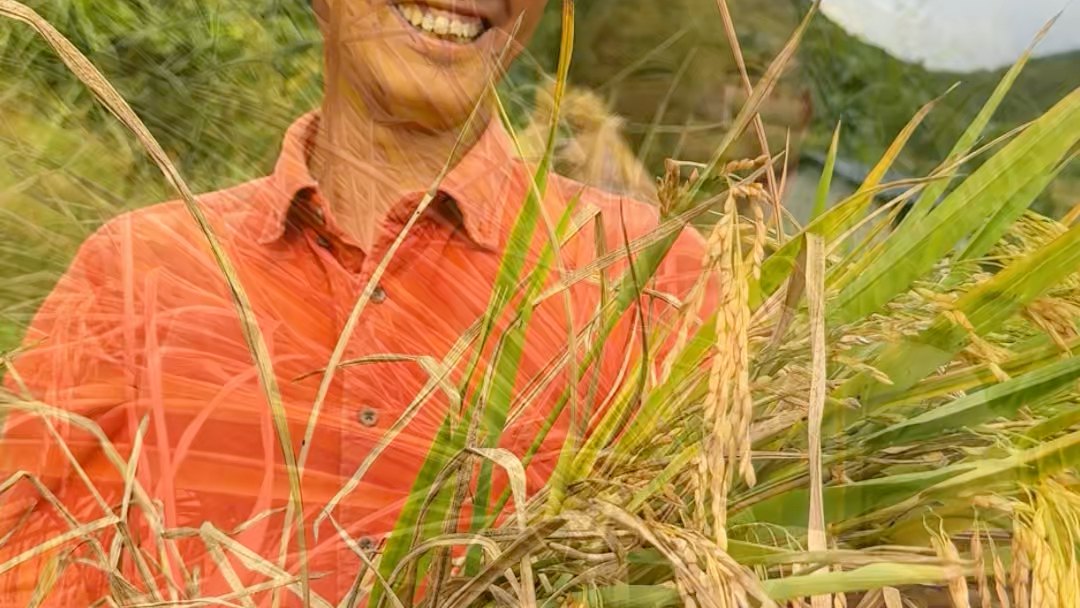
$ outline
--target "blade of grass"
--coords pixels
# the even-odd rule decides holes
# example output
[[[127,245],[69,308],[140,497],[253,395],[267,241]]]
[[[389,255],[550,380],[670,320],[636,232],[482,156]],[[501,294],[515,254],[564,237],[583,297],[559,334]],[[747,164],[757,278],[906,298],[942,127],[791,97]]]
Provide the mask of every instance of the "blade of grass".
[[[836,525],[869,512],[901,502],[943,481],[975,469],[977,465],[970,463],[962,463],[934,471],[892,475],[839,486],[829,486],[824,489],[825,521],[837,533]],[[766,498],[733,513],[729,525],[753,522],[763,522],[788,528],[789,533],[802,536],[807,527],[806,517],[809,501],[809,493],[806,487],[798,487]]]
[[[763,120],[760,113],[755,113],[753,123],[762,153],[768,159],[766,173],[775,224],[775,229],[778,241],[782,243],[786,240],[783,227],[783,217],[781,205],[782,190],[778,183],[772,161],[771,154]],[[748,96],[753,96],[753,85],[749,77],[746,64],[733,20],[726,0],[716,0],[726,34],[741,78],[741,82]],[[811,12],[815,11],[817,7],[812,7]]]
[[[826,520],[838,535],[854,528],[872,526],[885,522],[895,525],[895,519],[903,514],[921,519],[928,500],[949,499],[953,501],[966,498],[969,493],[987,494],[1003,488],[1016,488],[1020,484],[1031,484],[1074,466],[1080,461],[1080,430],[1055,440],[1003,458],[963,462],[931,471],[893,475],[825,488]],[[787,527],[791,531],[807,528],[804,516],[808,502],[807,488],[797,488],[763,500],[732,517],[732,523],[756,521]]]
[[[563,0],[563,22],[558,69],[553,93],[552,122],[549,129],[544,152],[532,176],[525,200],[512,228],[496,276],[486,312],[480,342],[466,373],[462,385],[465,389],[470,386],[485,346],[497,320],[516,291],[540,217],[540,210],[554,153],[558,132],[558,123],[570,65],[573,40],[573,0]],[[571,24],[567,30],[567,15]]]
[[[946,168],[966,156],[972,149],[997,111],[1001,104],[1030,59],[1035,48],[1048,32],[1060,16],[1060,14],[1049,21],[1037,34],[1032,44],[1003,77],[979,113],[964,132],[943,164]],[[953,178],[933,184],[925,190],[909,211],[898,231],[904,231],[920,221],[928,214],[932,207],[948,189]]]
[[[801,597],[831,593],[851,593],[876,589],[888,586],[915,585],[931,585],[943,583],[955,576],[955,567],[945,566],[893,563],[880,563],[848,571],[840,571],[768,580],[762,583],[770,597],[777,601],[791,600]]]
[[[799,236],[812,233],[824,236],[826,244],[831,244],[857,222],[859,216],[865,212],[878,192],[882,191],[881,182],[925,118],[940,99],[939,98],[923,106],[904,127],[855,193],[809,223]],[[763,263],[759,292],[752,295],[751,304],[755,308],[764,298],[773,294],[794,270],[804,239],[793,237]]]
[[[544,218],[549,237],[515,313],[515,322],[502,339],[500,347],[489,363],[491,375],[490,397],[480,415],[484,426],[484,446],[494,447],[501,436],[509,410],[525,341],[525,335],[534,310],[534,299],[545,283],[552,267],[557,264],[561,276],[565,274],[559,250],[559,237],[566,231],[575,211],[579,197],[575,196],[564,211],[557,228],[552,229],[543,209],[547,180],[555,150],[560,114],[573,51],[574,31],[574,4],[572,0],[564,0],[562,15],[562,32],[551,119],[544,153],[534,172],[526,199],[512,229],[508,247],[502,259],[485,318],[485,328],[480,345],[465,376],[467,382],[477,364],[487,336],[515,293],[539,219]],[[491,486],[492,467],[488,460],[481,465],[473,500],[472,531],[476,531],[487,518]],[[479,549],[471,549],[466,564],[466,572],[475,574],[480,558]],[[466,417],[472,416],[479,394],[475,392]],[[496,106],[504,120],[508,120],[505,108],[497,97]],[[519,143],[511,128],[510,135],[518,154],[522,156]],[[574,341],[573,321],[568,319],[569,343]],[[567,315],[572,315],[569,294],[565,294]]]
[[[553,259],[558,257],[556,241],[552,240],[542,251],[538,262],[532,273],[515,314],[515,320],[503,338],[503,346],[489,364],[493,368],[491,392],[484,409],[485,445],[491,447],[497,445],[506,424],[524,350],[526,332],[537,302],[536,298],[549,276]],[[486,460],[481,466],[473,499],[472,531],[477,532],[487,519],[491,487],[492,463]],[[558,239],[567,232],[581,196],[575,196],[569,203],[556,229]],[[466,566],[466,573],[474,573],[479,565],[479,549],[471,549]],[[572,322],[568,331],[574,331]]]
[[[882,563],[862,567],[854,570],[835,572],[819,575],[806,575],[766,580],[761,583],[770,598],[779,603],[811,595],[853,593],[903,585],[933,585],[943,583],[955,575],[955,567],[932,565],[893,563]],[[657,607],[672,608],[685,605],[678,590],[668,586],[628,585],[616,585],[599,589],[586,605],[607,608],[636,608]]]
[[[856,397],[862,406],[861,412],[847,412],[835,409],[826,415],[826,427],[834,433],[856,416],[872,413],[883,403],[902,400],[907,391],[947,362],[971,340],[968,329],[955,320],[960,314],[974,330],[975,335],[984,336],[1015,315],[1023,306],[1039,297],[1074,271],[1080,263],[1080,227],[1075,227],[1042,248],[1015,262],[989,280],[980,284],[959,299],[954,306],[955,314],[942,314],[930,327],[919,334],[888,346],[872,361],[872,365],[890,378],[893,384],[885,385],[865,374],[854,377],[838,389],[834,396],[840,399]]]
[[[414,359],[428,374],[428,380],[394,423],[383,434],[350,478],[321,510],[313,524],[315,531],[327,519],[340,501],[357,488],[364,475],[392,442],[420,412],[422,407],[437,389],[446,385],[452,371],[478,336],[480,324],[476,323],[460,337],[441,363],[435,363],[431,358],[421,357]],[[448,395],[451,407],[460,403],[460,397],[455,388],[443,389]],[[446,417],[448,428],[453,417],[448,413]]]
[[[688,53],[671,79],[664,97],[657,106],[653,116],[653,120],[637,153],[637,157],[643,159],[649,159],[657,136],[658,127],[662,122],[673,96],[692,63],[700,47],[694,46]]]
[[[203,541],[206,546],[216,544],[226,550],[240,562],[244,568],[271,579],[275,589],[286,589],[301,600],[311,602],[307,605],[316,608],[333,608],[333,606],[318,594],[311,592],[302,577],[298,586],[290,573],[251,549],[227,535],[208,522],[203,522],[195,532]]]
[[[842,123],[838,123],[833,134],[820,181],[816,192],[815,201],[811,217],[811,222],[823,215],[826,211],[837,159],[838,155],[839,141]]]
[[[535,199],[535,189],[530,189],[524,207],[519,215],[511,232],[507,248],[503,255],[492,292],[491,301],[479,326],[478,342],[475,347],[473,357],[464,375],[463,387],[468,388],[493,326],[512,293],[526,259],[525,254],[535,228],[537,214],[535,209],[542,202]],[[416,540],[414,531],[419,523],[416,518],[421,516],[421,500],[426,494],[426,489],[444,467],[448,455],[458,453],[463,446],[464,437],[456,438],[452,431],[451,414],[448,414],[436,436],[399,516],[384,552],[385,556],[400,558],[410,550]],[[359,315],[374,289],[376,282],[371,280],[350,316],[350,320]],[[418,211],[422,210],[433,198],[438,186],[453,161],[453,154],[433,187],[426,195]],[[375,586],[369,601],[369,606],[380,606],[385,599],[382,588]],[[384,559],[380,561],[379,574],[387,578],[394,565],[393,560]],[[399,245],[419,214],[414,213],[405,229],[398,236],[395,245]],[[412,589],[404,594],[399,586],[395,590],[398,597],[412,597]],[[388,251],[380,266],[384,268],[391,258],[393,251]],[[513,41],[513,36],[503,49],[500,57],[505,57]],[[469,124],[478,114],[478,105],[470,115]],[[326,374],[332,374],[337,362],[332,361]],[[549,147],[553,147],[554,133],[549,135]],[[556,96],[561,99],[562,91],[557,86]],[[472,413],[471,409],[466,414],[466,425]],[[325,508],[319,518],[324,518],[328,512]],[[496,94],[492,84],[489,88],[492,95]],[[324,376],[324,385],[329,383],[328,376]],[[343,340],[339,340],[338,348],[343,348]],[[520,24],[520,20],[514,27],[515,33]],[[315,411],[309,425],[314,422]],[[353,479],[358,479],[359,475],[354,474]]]
[[[876,311],[898,293],[906,289],[944,256],[961,237],[975,229],[988,214],[993,214],[1032,182],[1040,180],[1051,171],[1080,139],[1080,89],[1077,89],[1045,114],[967,179],[923,220],[906,231],[895,234],[879,257],[840,292],[836,300],[834,316],[838,322],[846,323],[863,318]]]
[[[875,407],[886,408],[913,404],[947,396],[952,393],[969,392],[1000,382],[988,363],[960,369],[941,376],[934,376],[920,382],[907,391],[894,395],[886,401],[875,401]],[[1080,339],[1067,343],[1070,351],[1064,351],[1047,337],[1043,336],[1045,343],[1037,344],[1006,361],[996,365],[1010,377],[1018,377],[1052,363],[1058,360],[1073,349],[1080,348]]]
[[[450,154],[436,178],[391,245],[372,274],[360,296],[355,303],[338,338],[320,383],[308,420],[298,462],[299,471],[302,474],[311,445],[317,423],[323,404],[331,386],[334,374],[339,366],[347,345],[359,320],[391,261],[415,224],[438,194],[440,184],[452,168],[464,139],[465,135],[473,130],[475,122],[481,114],[479,104],[473,108],[465,122]],[[499,63],[508,51],[509,45],[502,50]],[[317,521],[314,528],[314,533],[317,539],[319,525]]]
[[[553,516],[565,499],[567,487],[574,477],[571,471],[577,469],[580,453],[587,452],[589,448],[581,449],[578,443],[579,436],[584,434],[584,429],[572,428],[563,444],[553,477],[548,486],[548,513]],[[640,299],[635,298],[634,303],[638,333],[641,338],[641,356],[634,363],[636,381],[624,383],[621,402],[627,405],[623,408],[611,408],[626,411],[630,405],[638,403],[648,379],[649,352],[647,336],[648,328]],[[623,243],[628,262],[628,276],[632,284],[634,293],[641,293],[644,286],[635,273],[635,260],[629,252],[629,243],[624,216],[620,207],[620,219],[622,226]],[[597,348],[602,348],[607,339],[606,334],[597,344]],[[622,420],[609,413],[604,420]]]
[[[18,554],[4,562],[0,563],[0,575],[21,564],[48,552],[55,548],[77,539],[88,538],[95,532],[114,526],[120,519],[114,515],[109,515],[64,533],[54,536],[31,548]]]
[[[717,146],[713,156],[701,172],[700,179],[694,183],[687,193],[686,200],[691,201],[698,195],[706,182],[715,175],[716,170],[732,145],[738,140],[759,113],[760,106],[771,94],[792,59],[810,24],[820,8],[821,0],[815,0],[800,24],[770,65],[749,96],[746,102]]]
[[[623,273],[619,286],[615,288],[616,295],[602,311],[601,325],[593,339],[595,345],[580,363],[585,370],[595,362],[611,332],[623,314],[640,296],[641,286],[647,283],[659,268],[661,262],[678,237],[678,232],[672,231],[669,235],[653,243],[633,262],[632,268]],[[525,462],[529,461],[566,405],[568,394],[564,391],[525,455]],[[557,467],[552,477],[562,483],[569,483],[574,477],[573,470],[589,470],[591,465],[585,466],[577,459],[560,460],[561,468]],[[612,410],[605,413],[605,420],[611,424],[601,423],[600,428],[619,429],[612,421],[621,420],[623,412]],[[558,510],[560,494],[550,494],[548,504],[549,514]],[[593,431],[588,440],[594,446],[606,436],[602,431]],[[584,458],[601,453],[592,451],[587,443],[579,452]],[[688,222],[692,209],[677,216],[680,222]],[[706,326],[715,337],[715,314]],[[669,224],[673,218],[661,216],[661,227]],[[634,424],[650,416],[635,416],[630,423]],[[505,492],[499,503],[504,503],[506,499]],[[625,406],[631,401],[623,400]],[[701,341],[696,339],[695,343],[700,345]]]
[[[887,445],[904,445],[926,440],[965,427],[971,427],[997,417],[1012,418],[1021,407],[1035,405],[1040,401],[1070,386],[1080,375],[1080,358],[1068,358],[1035,370],[1022,376],[961,398],[889,427],[870,436],[863,442],[869,447],[883,447]]]
[[[528,527],[528,521],[526,513],[527,503],[525,470],[520,460],[509,451],[501,449],[474,449],[472,451],[493,463],[497,464],[505,470],[509,479],[517,516],[518,526],[522,531]],[[527,553],[522,558],[519,564],[519,570],[522,581],[520,587],[521,591],[518,599],[519,605],[523,608],[535,608],[536,604],[535,589],[531,561]]]
[[[1010,227],[1017,221],[1036,199],[1060,174],[1076,157],[1076,152],[1057,165],[1054,169],[1037,179],[1030,182],[1017,192],[989,218],[983,226],[969,241],[967,245],[958,256],[958,260],[974,260],[982,257],[1004,236]]]
[[[1050,437],[1061,433],[1080,424],[1080,407],[1073,407],[1063,413],[1048,419],[1034,426],[1025,433],[1026,436],[1038,441],[1044,440]]]
[[[961,465],[953,465],[937,472],[947,472],[943,479],[906,497],[895,496],[896,500],[889,502],[877,502],[873,509],[866,509],[863,516],[851,512],[850,517],[835,520],[835,528],[838,534],[867,522],[891,521],[897,527],[896,518],[906,513],[911,517],[921,519],[925,513],[924,506],[930,501],[944,501],[948,504],[966,507],[966,503],[957,501],[969,500],[977,495],[985,496],[1001,490],[1033,485],[1056,474],[1075,467],[1080,460],[1080,432],[1073,433],[1000,459],[987,459]]]
[[[465,608],[482,595],[490,584],[502,577],[508,568],[527,559],[534,550],[542,545],[545,538],[565,525],[566,521],[560,518],[552,518],[544,521],[526,530],[508,546],[501,555],[490,563],[476,576],[470,579],[453,595],[447,601],[446,608]]]
[[[378,568],[367,554],[356,541],[351,538],[335,519],[331,515],[330,520],[339,534],[346,542],[351,551],[364,563],[364,571],[372,571],[380,587],[384,590],[393,608],[405,608],[400,599],[395,596],[386,579],[378,572]],[[353,594],[344,598],[338,608],[348,607],[352,608],[358,599],[355,594],[356,588],[354,585]],[[358,578],[358,582],[362,579]]]

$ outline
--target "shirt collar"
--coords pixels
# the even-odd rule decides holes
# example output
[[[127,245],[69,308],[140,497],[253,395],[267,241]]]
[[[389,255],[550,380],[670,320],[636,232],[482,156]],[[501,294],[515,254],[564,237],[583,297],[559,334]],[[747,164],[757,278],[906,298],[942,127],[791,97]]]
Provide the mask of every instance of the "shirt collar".
[[[458,205],[466,233],[476,244],[488,249],[495,249],[499,247],[505,202],[515,200],[511,192],[520,164],[512,153],[509,137],[500,122],[495,118],[485,129],[479,140],[447,174],[438,188]],[[301,193],[318,193],[318,185],[308,168],[308,155],[319,125],[319,111],[313,111],[299,118],[286,131],[281,152],[269,181],[270,188],[264,190],[265,198],[259,201],[252,211],[256,214],[256,235],[260,243],[267,244],[280,239],[284,234],[288,212]],[[407,194],[390,215],[407,218],[422,199],[422,193]]]

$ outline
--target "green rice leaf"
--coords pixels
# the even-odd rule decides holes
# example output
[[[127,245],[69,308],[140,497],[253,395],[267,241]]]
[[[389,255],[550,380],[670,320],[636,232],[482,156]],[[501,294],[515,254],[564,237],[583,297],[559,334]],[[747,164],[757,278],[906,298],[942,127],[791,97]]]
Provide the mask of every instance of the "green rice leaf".
[[[888,445],[900,445],[924,440],[965,427],[973,426],[997,417],[1012,418],[1020,407],[1031,405],[1070,386],[1072,382],[1080,376],[1080,358],[1069,358],[1046,366],[1014,379],[961,398],[878,432],[866,439],[864,443],[870,447],[880,447]]]
[[[860,215],[864,214],[881,188],[881,182],[918,128],[935,104],[936,100],[925,105],[904,127],[855,193],[840,203],[817,217],[807,225],[801,233],[792,238],[763,263],[758,302],[776,291],[796,267],[796,262],[802,249],[806,234],[817,234],[823,236],[826,243],[830,245],[856,223]]]
[[[385,578],[389,578],[400,561],[407,555],[418,540],[415,533],[428,492],[449,460],[462,448],[460,439],[455,439],[451,429],[451,423],[449,415],[440,427],[426,458],[414,481],[409,495],[385,545],[379,567],[379,573]],[[378,607],[385,600],[381,586],[374,586],[367,606]],[[412,590],[407,588],[408,581],[395,581],[394,592],[399,597],[412,597]],[[429,510],[429,515],[439,516],[441,510],[437,506]]]
[[[826,521],[832,524],[837,532],[874,521],[893,521],[900,515],[921,518],[934,500],[950,501],[967,500],[974,494],[987,494],[1001,489],[1018,488],[1022,484],[1033,484],[1052,475],[1080,464],[1080,431],[1004,458],[965,462],[931,471],[893,475],[825,489]],[[761,521],[790,528],[790,532],[806,528],[807,489],[803,487],[770,498],[737,515],[731,523]]]
[[[1049,476],[1080,466],[1080,432],[1074,432],[1058,439],[1040,444],[1030,449],[1002,459],[978,461],[972,469],[962,474],[953,476],[929,489],[926,493],[927,498],[962,498],[976,493],[985,494],[996,488],[1035,484]]]
[[[942,584],[955,575],[954,570],[946,566],[921,564],[879,563],[847,571],[817,573],[762,581],[762,585],[770,598],[779,602],[817,595],[861,592],[889,586]],[[678,591],[670,586],[617,585],[596,589],[581,593],[579,598],[591,607],[617,608],[675,607],[684,605]]]
[[[827,524],[836,524],[896,504],[961,473],[969,472],[976,467],[972,464],[963,464],[934,471],[903,474],[873,479],[840,486],[829,486],[824,489],[824,511]],[[800,487],[767,499],[732,517],[730,524],[761,522],[789,528],[789,532],[801,537],[807,528],[809,493],[806,487]]]
[[[1031,439],[1040,441],[1075,427],[1080,423],[1080,408],[1073,404],[1069,405],[1073,405],[1064,412],[1035,425],[1024,434]]]
[[[838,123],[835,129],[816,194],[811,220],[816,219],[825,213],[838,154],[840,131],[841,133],[841,123]]]
[[[874,400],[874,406],[884,408],[914,404],[931,399],[942,398],[961,391],[968,392],[999,382],[989,363],[960,369],[944,375],[930,377],[920,382],[909,390],[894,395],[886,401]],[[1059,360],[1063,353],[1061,347],[1044,335],[1040,341],[1009,360],[999,364],[1000,369],[1010,377],[1017,377]],[[1071,348],[1080,348],[1080,341],[1076,340],[1066,344]]]
[[[850,323],[877,311],[897,294],[905,290],[950,251],[962,237],[977,228],[988,215],[994,215],[1020,192],[1032,188],[1032,182],[1041,182],[1080,139],[1080,88],[1049,111],[966,180],[923,220],[909,229],[895,234],[879,257],[840,292],[834,304],[834,317],[842,323]]]
[[[958,260],[971,260],[979,258],[986,254],[1006,233],[1011,226],[1017,221],[1036,199],[1059,175],[1064,168],[1068,166],[1073,157],[1061,162],[1055,169],[1038,179],[1033,180],[1018,191],[1003,205],[996,212],[970,240],[966,247],[958,256]]]
[[[1023,306],[1041,296],[1075,271],[1080,263],[1080,227],[1075,227],[1038,250],[1015,262],[991,279],[977,286],[957,301],[954,309],[970,323],[976,335],[983,336],[995,330],[1020,311]],[[834,408],[828,420],[833,432],[855,416],[870,414],[884,403],[905,400],[905,393],[955,356],[970,340],[968,329],[956,322],[955,316],[943,314],[927,329],[917,335],[886,347],[872,364],[892,380],[892,385],[884,385],[867,373],[857,376],[838,389],[837,398],[853,397],[859,400],[862,410],[853,411]]]
[[[1003,77],[979,113],[964,132],[943,164],[944,167],[949,167],[962,159],[970,153],[1031,57],[1033,50],[1057,20],[1055,16],[1038,34],[1032,44]],[[948,189],[956,175],[950,174],[949,179],[931,184],[922,194],[909,211],[898,231],[904,231],[925,217],[932,207]]]

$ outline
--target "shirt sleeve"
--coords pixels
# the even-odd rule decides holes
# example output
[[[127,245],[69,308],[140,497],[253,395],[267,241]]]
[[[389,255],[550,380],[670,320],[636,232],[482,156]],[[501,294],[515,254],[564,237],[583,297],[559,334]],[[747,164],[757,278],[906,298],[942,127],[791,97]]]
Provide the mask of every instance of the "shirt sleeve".
[[[77,472],[72,460],[95,482],[111,465],[102,457],[101,436],[88,431],[87,426],[96,424],[106,438],[116,429],[108,429],[107,414],[134,400],[133,352],[125,350],[125,343],[134,343],[130,298],[125,293],[119,242],[112,227],[106,226],[83,243],[71,265],[37,311],[19,352],[15,354],[4,378],[5,395],[0,396],[0,408],[3,412],[0,457],[0,483],[10,482],[10,486],[0,499],[0,564],[7,565],[25,551],[72,529],[73,520],[83,526],[107,515]],[[32,593],[42,568],[49,562],[55,567],[58,556],[86,544],[84,538],[75,540],[0,573],[0,608],[11,597],[15,605],[24,605]],[[80,589],[101,577],[90,568],[68,567],[86,572],[64,574],[60,581],[82,580],[66,589],[55,588],[50,600],[78,601]]]

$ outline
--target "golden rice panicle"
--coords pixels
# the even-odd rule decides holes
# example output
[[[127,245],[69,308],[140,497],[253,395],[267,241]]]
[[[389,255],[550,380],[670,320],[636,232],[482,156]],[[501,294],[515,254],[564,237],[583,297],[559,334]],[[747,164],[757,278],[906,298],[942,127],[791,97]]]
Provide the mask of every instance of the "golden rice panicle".
[[[1055,560],[1052,549],[1047,542],[1047,531],[1044,518],[1047,510],[1044,504],[1039,504],[1033,518],[1031,527],[1025,530],[1023,542],[1026,548],[1031,564],[1031,581],[1030,602],[1033,607],[1048,606],[1059,606],[1057,588],[1058,579],[1055,572]]]
[[[1000,608],[1011,608],[1011,603],[1007,588],[1008,581],[1003,563],[996,548],[992,547],[992,553],[995,590],[995,595],[998,601]],[[991,543],[993,542],[991,536]]]
[[[1080,606],[1080,561],[1078,561],[1077,548],[1080,544],[1080,540],[1077,536],[1080,532],[1080,494],[1061,486],[1056,486],[1059,491],[1052,502],[1057,508],[1057,523],[1056,545],[1058,550],[1059,582],[1059,597],[1063,606]]]
[[[1031,575],[1029,549],[1025,542],[1026,529],[1019,519],[1014,519],[1013,527],[1010,576],[1009,576],[1013,602],[1015,608],[1030,608],[1029,595],[1029,586]]]
[[[972,531],[971,542],[970,546],[972,559],[975,565],[976,586],[980,600],[980,608],[991,608],[991,597],[986,569],[986,565],[981,536],[982,536],[981,525],[976,521]]]
[[[1080,495],[1070,489],[1052,481],[1047,481],[1035,491],[1036,498],[1034,510],[1031,516],[1030,536],[1037,552],[1033,560],[1033,570],[1031,600],[1033,606],[1044,605],[1076,606],[1080,600],[1080,569],[1077,562],[1077,532],[1080,528]]]
[[[933,534],[931,539],[939,557],[946,563],[946,567],[950,574],[948,580],[949,596],[954,608],[971,608],[967,580],[964,574],[958,549],[941,526],[937,533]]]
[[[699,463],[699,487],[696,494],[700,501],[708,491],[710,509],[706,515],[701,501],[698,505],[698,516],[704,530],[710,529],[705,523],[705,516],[711,519],[712,536],[721,547],[726,547],[726,504],[737,461],[742,478],[752,487],[756,481],[752,465],[750,427],[754,416],[749,374],[749,327],[750,319],[747,262],[742,252],[736,194],[733,189],[727,196],[723,216],[715,227],[709,241],[710,271],[715,278],[720,299],[717,322],[717,335],[711,363],[704,409],[705,427],[708,431]]]
[[[691,332],[699,323],[699,317],[709,284],[712,280],[712,272],[720,247],[720,241],[723,237],[718,224],[709,234],[701,262],[702,271],[692,285],[680,314],[679,325],[675,341],[662,366],[661,382],[670,376],[674,362],[687,344]],[[672,201],[685,192],[699,178],[696,169],[686,183],[680,183],[677,163],[669,158],[666,163],[666,176],[662,179],[658,179],[658,189],[663,193],[662,200],[667,200],[669,208],[677,204]]]

